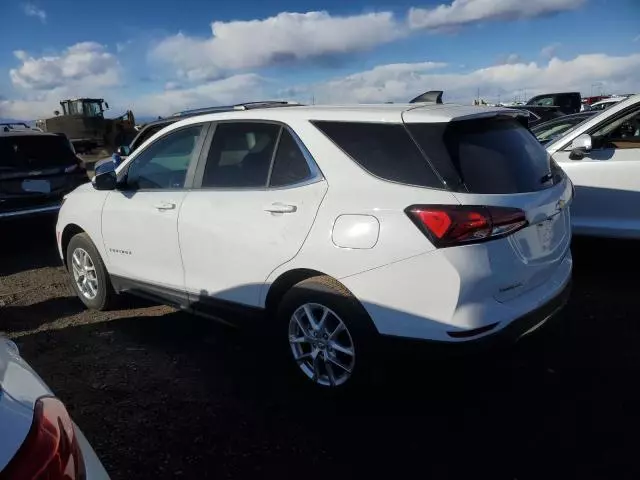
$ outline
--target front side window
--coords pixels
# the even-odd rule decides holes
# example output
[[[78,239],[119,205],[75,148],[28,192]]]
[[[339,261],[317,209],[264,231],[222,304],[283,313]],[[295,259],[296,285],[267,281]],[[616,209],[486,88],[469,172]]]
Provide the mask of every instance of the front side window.
[[[169,125],[169,123],[165,123],[163,124],[157,125],[145,128],[139,134],[132,143],[130,147],[130,153],[131,153],[146,141],[163,128]]]
[[[189,166],[194,155],[202,129],[202,125],[195,125],[171,132],[147,147],[132,161],[128,168],[126,184],[130,189],[176,189],[183,188]]]
[[[594,146],[601,148],[627,149],[628,148],[640,148],[640,109],[636,109],[617,118],[600,128],[592,134],[594,141]]]
[[[235,188],[266,187],[274,151],[281,129],[280,125],[255,122],[230,122],[217,124],[207,159],[202,181],[202,188]]]

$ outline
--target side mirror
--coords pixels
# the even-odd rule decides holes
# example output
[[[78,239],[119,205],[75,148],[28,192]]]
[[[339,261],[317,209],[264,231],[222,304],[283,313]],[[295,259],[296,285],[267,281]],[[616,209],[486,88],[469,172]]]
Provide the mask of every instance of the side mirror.
[[[115,170],[115,167],[111,161],[100,164],[97,168],[96,166],[95,176],[92,181],[93,187],[97,190],[112,190],[116,189],[117,183],[117,178]]]
[[[122,157],[126,157],[130,155],[131,151],[130,152],[130,147],[126,145],[122,145],[117,148],[116,153]]]
[[[108,109],[110,108],[108,102],[105,102],[105,106],[107,110]]]
[[[573,160],[579,160],[583,159],[588,152],[592,150],[592,137],[588,134],[581,134],[572,141],[571,148],[571,152],[569,158]]]

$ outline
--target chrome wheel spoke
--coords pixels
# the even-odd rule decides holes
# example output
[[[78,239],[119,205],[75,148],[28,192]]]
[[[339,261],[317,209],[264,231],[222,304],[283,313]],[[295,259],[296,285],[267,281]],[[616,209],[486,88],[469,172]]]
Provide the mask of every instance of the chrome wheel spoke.
[[[297,312],[296,312],[293,317],[300,331],[305,337],[309,337],[310,336],[308,330],[302,323]]]
[[[300,362],[304,362],[308,360],[312,360],[313,358],[311,353],[305,353],[295,358],[297,362],[302,363]]]
[[[342,332],[346,330],[346,328],[344,324],[340,321],[336,327],[329,335],[329,339],[332,340],[338,335]]]
[[[328,356],[327,358],[329,362],[337,366],[347,373],[349,374],[351,373],[351,369],[345,365],[344,365],[335,358],[332,356]]]
[[[308,343],[309,343],[309,340],[304,336],[300,337],[290,336],[289,338],[289,342],[293,344]]]
[[[330,341],[329,344],[330,348],[346,355],[352,356],[353,358],[354,354],[354,353],[353,349],[345,347],[341,345],[334,341]]]
[[[336,376],[333,370],[332,364],[330,359],[326,353],[324,355],[325,370],[326,368],[328,378],[331,386],[335,386],[336,382]]]
[[[316,350],[314,355],[313,356],[313,380],[317,382],[320,377],[321,373],[320,371],[321,359],[322,361],[320,352]]]
[[[310,306],[308,304],[304,306],[304,311],[310,326],[313,331],[318,331],[318,324],[315,320],[313,313]]]

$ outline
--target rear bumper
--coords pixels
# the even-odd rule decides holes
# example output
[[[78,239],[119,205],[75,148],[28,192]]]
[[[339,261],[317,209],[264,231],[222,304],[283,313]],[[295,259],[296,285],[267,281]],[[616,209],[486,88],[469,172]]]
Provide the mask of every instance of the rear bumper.
[[[7,211],[0,211],[0,220],[24,218],[36,216],[40,215],[53,214],[58,212],[61,206],[61,202],[56,202],[58,203],[35,207],[31,207],[27,208],[11,210]]]
[[[513,343],[536,330],[554,319],[559,318],[570,297],[572,286],[572,282],[570,278],[558,294],[536,309],[514,320],[505,327],[492,333],[468,341],[455,343],[454,345],[470,347],[486,347],[498,344],[504,344]],[[452,345],[446,342],[440,342],[444,344]]]

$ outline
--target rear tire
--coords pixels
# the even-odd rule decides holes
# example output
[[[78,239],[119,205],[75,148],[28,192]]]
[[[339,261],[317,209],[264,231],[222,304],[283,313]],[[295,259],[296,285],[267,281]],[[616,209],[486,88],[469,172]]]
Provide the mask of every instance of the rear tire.
[[[321,388],[327,391],[342,391],[363,382],[368,375],[368,371],[378,338],[378,334],[367,312],[355,297],[338,281],[328,276],[319,276],[302,281],[292,287],[284,296],[278,307],[278,336],[284,337],[283,346],[288,364],[296,377],[310,387]]]
[[[114,304],[115,294],[108,273],[100,256],[94,244],[86,233],[79,233],[70,240],[66,253],[66,262],[73,290],[83,303],[89,308],[95,310],[106,310]]]

